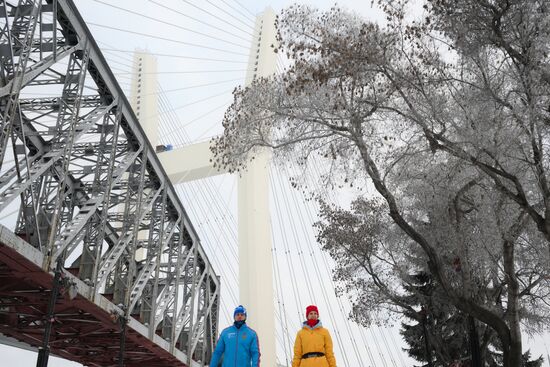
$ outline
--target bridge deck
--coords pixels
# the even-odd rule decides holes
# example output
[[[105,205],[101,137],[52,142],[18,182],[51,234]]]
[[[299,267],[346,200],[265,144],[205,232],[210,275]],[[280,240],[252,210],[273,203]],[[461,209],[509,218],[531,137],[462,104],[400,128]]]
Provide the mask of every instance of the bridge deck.
[[[43,271],[41,266],[43,259],[42,253],[31,246],[4,227],[0,226],[0,295],[4,301],[0,306],[0,333],[37,348],[41,345],[47,307],[53,283],[53,274]],[[116,320],[117,308],[103,295],[93,295],[90,287],[66,270],[64,274],[66,284],[72,283],[77,290],[77,296],[71,301],[67,287],[63,288],[55,308],[55,319],[50,346],[52,354],[90,366],[118,366],[118,360],[120,333],[120,323]],[[147,337],[147,331],[142,324],[132,318],[128,324],[125,348],[125,366],[171,367],[186,366],[183,353],[175,350],[175,355],[169,352],[169,343],[155,335],[154,342]],[[7,298],[12,301],[6,303]]]

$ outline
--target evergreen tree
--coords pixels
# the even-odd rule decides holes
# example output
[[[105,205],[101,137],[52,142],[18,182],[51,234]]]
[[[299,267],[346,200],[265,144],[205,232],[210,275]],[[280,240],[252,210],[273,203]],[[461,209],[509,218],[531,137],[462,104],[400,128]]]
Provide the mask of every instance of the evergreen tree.
[[[469,358],[469,346],[467,322],[467,317],[458,311],[448,303],[441,302],[441,295],[434,295],[439,291],[436,284],[428,273],[420,272],[411,276],[411,282],[405,288],[407,295],[403,296],[403,301],[420,310],[417,314],[406,310],[404,314],[411,322],[402,322],[401,334],[409,346],[406,350],[410,356],[421,362],[428,362],[430,356],[433,367],[446,366],[457,360],[464,360]],[[428,363],[422,366],[429,366]]]
[[[531,360],[531,353],[529,349],[528,351],[523,354],[522,358],[524,365],[524,367],[541,367],[545,359],[541,356],[539,356],[539,358],[535,360]]]
[[[420,367],[447,367],[461,361],[463,366],[471,366],[471,347],[469,338],[468,317],[459,311],[447,302],[442,302],[446,297],[428,272],[419,272],[409,277],[409,282],[403,287],[406,293],[401,300],[420,312],[414,312],[407,310],[402,314],[411,322],[402,322],[400,332],[409,347],[405,349],[409,355],[416,360],[423,363]],[[481,347],[485,365],[499,367],[503,365],[501,351],[498,351],[498,342],[496,343],[482,343]],[[531,353],[529,349],[522,356],[522,367],[541,367],[544,360],[542,356],[535,360],[531,360]],[[431,360],[431,365],[427,362]]]

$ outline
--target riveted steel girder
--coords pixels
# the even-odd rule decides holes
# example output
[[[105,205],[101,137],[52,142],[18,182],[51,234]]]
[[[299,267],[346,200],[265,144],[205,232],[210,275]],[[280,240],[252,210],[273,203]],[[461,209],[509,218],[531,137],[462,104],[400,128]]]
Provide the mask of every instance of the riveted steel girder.
[[[72,0],[20,0],[17,6],[0,0],[0,216],[18,210],[17,221],[6,228],[0,227],[0,265],[0,275],[9,281],[0,297],[0,303],[16,317],[0,324],[0,332],[35,346],[39,346],[39,335],[44,329],[44,309],[35,305],[47,300],[47,290],[57,259],[63,261],[65,286],[75,290],[74,301],[65,299],[54,313],[64,316],[64,325],[52,325],[52,352],[88,365],[99,365],[119,359],[119,345],[111,340],[119,329],[106,318],[126,320],[129,344],[124,349],[125,365],[165,365],[208,365],[217,333],[220,284],[186,212],[92,35],[85,24]],[[69,348],[63,340],[78,342],[78,347]],[[77,326],[80,317],[87,327]],[[146,347],[140,350],[140,336]],[[13,263],[14,253],[20,259]]]

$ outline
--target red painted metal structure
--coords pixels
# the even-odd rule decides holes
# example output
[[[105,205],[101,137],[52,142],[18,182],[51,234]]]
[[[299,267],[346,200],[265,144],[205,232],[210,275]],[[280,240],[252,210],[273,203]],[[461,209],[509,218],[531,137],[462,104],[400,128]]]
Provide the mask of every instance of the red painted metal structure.
[[[2,228],[0,248],[0,333],[34,347],[39,347],[42,343],[43,332],[45,327],[48,303],[50,298],[54,274],[43,271],[39,264],[42,254],[22,240],[14,236],[6,242],[6,228]],[[108,311],[80,292],[87,287],[77,277],[67,272],[63,272],[63,285],[56,304],[50,346],[52,354],[84,365],[101,367],[118,366],[119,345],[121,324],[117,313]],[[133,328],[130,319],[126,336],[124,366],[157,367],[167,367],[186,366],[167,350],[154,343],[139,331]],[[78,294],[70,294],[76,290]],[[110,295],[102,295],[108,299]]]

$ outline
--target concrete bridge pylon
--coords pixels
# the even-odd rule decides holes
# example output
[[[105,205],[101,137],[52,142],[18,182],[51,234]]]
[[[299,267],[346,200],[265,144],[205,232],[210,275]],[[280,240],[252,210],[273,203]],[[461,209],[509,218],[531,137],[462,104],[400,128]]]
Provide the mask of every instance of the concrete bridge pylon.
[[[270,187],[269,182],[271,150],[265,149],[256,154],[255,158],[238,177],[238,235],[239,257],[239,302],[249,310],[249,323],[258,333],[261,345],[262,365],[276,366],[276,337],[273,280],[271,224],[269,202]],[[136,51],[134,58],[134,71],[130,99],[142,126],[153,146],[158,146],[158,109],[157,102],[156,59],[145,51]],[[173,185],[228,173],[213,168],[210,142],[203,142],[164,152],[158,156]],[[256,18],[250,52],[245,85],[249,85],[255,78],[272,76],[276,71],[277,60],[272,45],[276,45],[275,13],[273,9],[268,8]]]

